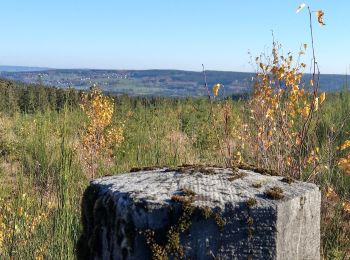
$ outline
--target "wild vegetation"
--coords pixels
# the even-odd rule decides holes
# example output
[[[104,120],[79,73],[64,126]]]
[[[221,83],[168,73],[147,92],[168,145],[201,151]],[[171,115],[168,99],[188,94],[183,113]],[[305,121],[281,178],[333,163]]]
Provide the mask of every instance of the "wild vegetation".
[[[69,259],[74,258],[74,247],[80,232],[80,198],[93,173],[95,177],[127,171],[134,167],[161,165],[175,166],[183,164],[217,164],[225,166],[238,162],[244,162],[280,171],[285,175],[316,182],[321,186],[323,193],[322,220],[322,252],[326,259],[342,259],[349,256],[350,231],[349,220],[350,216],[349,203],[350,190],[349,153],[350,126],[348,119],[350,112],[350,94],[345,88],[342,92],[329,94],[317,111],[317,127],[308,134],[307,140],[312,139],[312,148],[301,155],[305,165],[302,176],[298,175],[289,164],[288,157],[295,155],[287,144],[282,147],[272,137],[281,134],[282,128],[271,129],[272,135],[267,128],[262,132],[252,130],[258,126],[252,123],[252,114],[245,112],[248,106],[254,106],[254,96],[250,102],[201,98],[174,99],[160,98],[132,98],[122,96],[102,101],[102,94],[93,91],[87,99],[78,96],[80,100],[71,104],[67,99],[64,106],[52,107],[49,103],[30,112],[23,111],[19,106],[9,111],[7,102],[1,110],[0,132],[1,173],[0,198],[0,234],[1,258],[24,259],[64,258]],[[104,122],[94,125],[93,120],[103,118],[97,113],[89,113],[93,101],[101,113],[106,113]],[[250,113],[267,113],[262,117],[271,123],[270,113],[268,109],[260,106],[259,110]],[[275,142],[266,147],[257,148],[255,140],[262,134],[260,142]],[[95,158],[88,157],[91,147],[100,151]],[[100,136],[106,135],[110,141],[107,145],[101,143]],[[278,156],[286,148],[285,161]],[[108,135],[113,128],[117,129],[116,136]],[[21,93],[22,87],[13,89],[15,93]],[[9,84],[2,84],[1,89],[7,89]],[[257,149],[262,149],[260,155],[256,154]],[[261,158],[262,152],[266,153],[266,157]],[[83,110],[78,103],[85,104]],[[0,96],[9,100],[7,95]],[[33,95],[39,99],[43,97]],[[93,136],[87,139],[87,135]]]
[[[223,95],[225,87],[218,83],[211,88],[205,81],[209,97],[176,99],[168,98],[119,96],[114,98],[103,95],[99,89],[94,87],[88,92],[79,92],[72,89],[65,90],[31,85],[22,85],[4,80],[0,82],[0,231],[0,259],[74,259],[75,246],[81,230],[80,219],[80,206],[81,198],[90,178],[121,173],[136,167],[167,165],[173,167],[183,164],[213,164],[231,167],[250,164],[274,172],[280,172],[289,182],[292,178],[317,183],[322,189],[322,254],[325,259],[350,259],[350,93],[347,85],[343,85],[343,91],[335,93],[319,93],[317,63],[314,55],[312,68],[314,72],[310,81],[304,82],[302,70],[306,65],[294,59],[292,54],[280,55],[281,46],[274,42],[271,54],[256,58],[257,72],[253,80],[254,88],[248,100],[234,100]],[[323,13],[317,13],[318,23],[323,23]],[[301,56],[308,48],[304,44],[299,52]]]

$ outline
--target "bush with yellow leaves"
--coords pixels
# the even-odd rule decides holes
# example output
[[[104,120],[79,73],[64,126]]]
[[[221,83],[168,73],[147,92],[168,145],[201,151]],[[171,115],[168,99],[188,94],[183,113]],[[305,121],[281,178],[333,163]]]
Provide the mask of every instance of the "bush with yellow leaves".
[[[246,124],[250,126],[245,135],[254,156],[255,164],[297,178],[303,178],[306,172],[309,179],[316,175],[319,165],[319,152],[314,131],[317,127],[318,110],[326,98],[325,93],[318,94],[319,82],[319,72],[314,49],[314,42],[312,29],[311,12],[310,7],[303,3],[298,7],[297,12],[307,6],[310,20],[310,27],[312,54],[313,59],[311,67],[313,73],[308,86],[305,86],[303,70],[307,65],[299,60],[308,48],[306,43],[300,49],[298,57],[295,61],[291,52],[284,56],[280,54],[281,46],[274,41],[271,55],[262,55],[256,58],[257,74],[253,81],[253,96],[247,106],[251,116]],[[320,10],[315,13],[319,24],[324,25],[323,19],[324,13]],[[310,90],[305,89],[310,86]]]
[[[16,201],[13,201],[9,198],[0,198],[0,258],[3,259],[16,259],[18,254],[22,253],[21,252],[20,248],[25,248],[36,235],[38,227],[47,223],[49,216],[52,211],[51,207],[41,209],[37,211],[31,210],[34,202],[25,192],[21,194],[17,194]]]
[[[350,176],[350,151],[348,151],[343,157],[339,159],[338,164],[339,165],[341,169],[343,169],[345,173],[346,174]],[[350,140],[346,140],[339,148],[340,151],[345,151],[349,150],[350,146]]]
[[[246,138],[255,156],[254,160],[257,165],[299,178],[301,178],[306,168],[310,168],[310,174],[313,175],[318,166],[318,151],[312,129],[316,128],[317,112],[325,99],[325,93],[318,95],[317,86],[313,79],[310,80],[310,86],[314,89],[311,91],[306,91],[305,83],[302,81],[303,73],[302,71],[307,65],[299,61],[308,46],[304,44],[301,49],[297,60],[295,63],[291,53],[285,56],[279,54],[280,45],[273,41],[272,53],[271,57],[261,56],[256,58],[257,70],[257,75],[253,80],[254,88],[252,97],[248,104],[248,109],[251,113],[247,123],[250,127],[245,134]]]
[[[120,144],[124,140],[123,131],[124,125],[118,126],[114,126],[112,121],[114,112],[114,103],[112,98],[103,95],[102,91],[94,85],[90,91],[82,97],[82,102],[81,107],[88,119],[88,123],[82,137],[82,142],[85,153],[84,160],[87,165],[92,178],[94,178],[98,168],[98,165],[103,156],[107,159],[107,154],[110,158],[113,147]]]

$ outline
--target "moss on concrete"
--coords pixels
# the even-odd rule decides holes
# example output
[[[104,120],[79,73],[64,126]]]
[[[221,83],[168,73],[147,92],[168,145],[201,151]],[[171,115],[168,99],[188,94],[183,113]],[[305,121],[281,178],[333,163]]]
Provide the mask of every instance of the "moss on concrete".
[[[170,226],[166,234],[166,243],[164,244],[158,243],[155,238],[155,231],[150,230],[146,230],[144,233],[146,237],[146,242],[150,247],[152,254],[152,259],[162,260],[171,258],[175,259],[179,259],[183,258],[184,254],[183,248],[180,239],[182,234],[183,234],[190,228],[195,212],[198,212],[203,219],[213,218],[220,230],[224,230],[223,229],[226,223],[222,216],[218,212],[214,212],[211,208],[207,207],[196,207],[191,204],[194,200],[195,192],[188,188],[184,188],[179,191],[180,195],[173,195],[171,198],[172,201],[181,205],[181,214],[178,220],[174,225]]]
[[[255,198],[250,198],[246,201],[246,205],[250,208],[254,207],[255,205],[256,207],[257,201]]]
[[[296,181],[292,178],[290,177],[285,177],[281,179],[281,182],[284,182],[290,184]]]
[[[265,191],[265,195],[269,198],[275,200],[279,200],[283,198],[284,197],[283,192],[283,191],[280,187],[276,186],[273,187]]]
[[[247,176],[247,173],[243,172],[239,172],[235,174],[234,174],[230,177],[227,179],[232,182],[236,180],[241,179]]]

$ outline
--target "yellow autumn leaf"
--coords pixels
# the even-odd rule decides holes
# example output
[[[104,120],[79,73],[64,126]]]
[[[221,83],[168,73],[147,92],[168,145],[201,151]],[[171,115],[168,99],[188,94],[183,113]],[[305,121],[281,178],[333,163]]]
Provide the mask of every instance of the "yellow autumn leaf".
[[[243,162],[242,161],[242,156],[239,150],[235,155],[234,153],[234,157],[233,155],[235,161],[239,163]]]
[[[267,67],[267,66],[262,63],[259,64],[259,65],[261,69],[265,71]]]
[[[308,105],[306,105],[303,109],[301,113],[303,117],[308,117],[310,112],[310,106]]]
[[[213,95],[216,96],[218,95],[218,92],[221,87],[221,84],[219,83],[216,84],[215,83],[212,89]]]
[[[271,118],[272,119],[273,110],[269,108],[267,111],[266,116],[266,118]]]
[[[296,11],[296,13],[300,12],[306,5],[305,3],[301,3],[298,7]]]
[[[319,99],[317,96],[314,100],[314,111],[317,111],[319,106]]]
[[[327,187],[326,194],[325,194],[327,198],[327,199],[334,200],[338,198],[338,195],[337,194],[332,187]]]
[[[348,214],[350,214],[350,202],[348,201],[346,201],[342,203],[342,207],[344,212]]]
[[[326,97],[325,91],[324,93],[323,91],[320,95],[320,99],[319,97],[320,101],[320,103],[321,105],[324,101]]]
[[[324,12],[321,10],[317,10],[315,13],[316,16],[319,24],[321,25],[319,26],[324,26],[325,24],[323,20]]]
[[[344,144],[341,145],[339,149],[342,150],[344,150],[350,147],[350,140],[346,140],[344,143]]]
[[[297,94],[299,90],[299,89],[298,85],[293,85],[292,90],[293,94]]]

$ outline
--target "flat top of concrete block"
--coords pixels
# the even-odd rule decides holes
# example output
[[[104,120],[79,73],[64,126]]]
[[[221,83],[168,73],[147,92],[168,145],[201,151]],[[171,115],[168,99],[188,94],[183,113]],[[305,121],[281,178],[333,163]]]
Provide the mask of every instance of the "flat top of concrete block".
[[[161,205],[170,202],[172,195],[181,194],[181,190],[188,189],[195,193],[195,199],[192,205],[199,206],[208,206],[212,208],[217,207],[224,209],[226,203],[236,203],[245,202],[250,198],[254,198],[259,205],[276,205],[285,201],[305,195],[305,194],[319,189],[315,184],[296,181],[291,181],[280,176],[270,176],[247,170],[240,170],[234,171],[229,168],[206,167],[201,169],[193,168],[186,172],[182,170],[163,168],[154,170],[133,172],[100,178],[92,181],[90,185],[98,185],[100,190],[117,194],[124,193],[135,201],[141,200],[145,201],[149,204],[157,204]],[[280,188],[280,198],[273,198],[273,196],[269,196],[268,191],[277,187]]]

